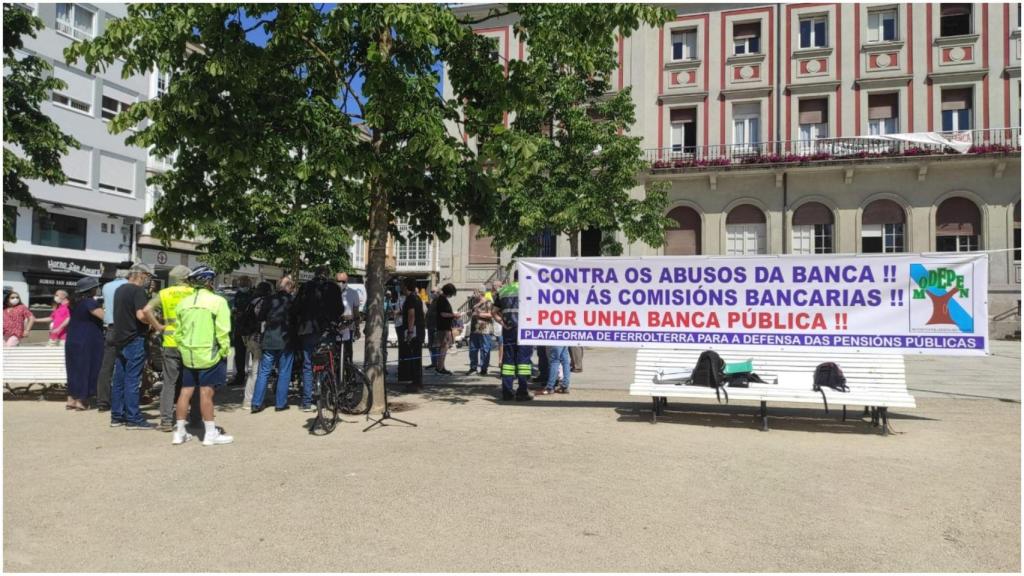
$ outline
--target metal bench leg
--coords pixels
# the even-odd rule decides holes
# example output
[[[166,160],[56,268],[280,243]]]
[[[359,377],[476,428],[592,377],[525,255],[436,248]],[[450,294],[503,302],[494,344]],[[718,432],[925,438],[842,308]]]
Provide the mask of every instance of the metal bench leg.
[[[654,424],[657,422],[657,417],[659,409],[660,399],[659,397],[652,397],[652,410],[651,423]]]
[[[762,423],[761,431],[769,431],[768,423],[768,419],[767,406],[765,401],[760,402],[760,415]]]
[[[869,414],[869,407],[867,406],[864,407],[863,416],[868,416]]]
[[[845,405],[843,405],[842,421],[845,422],[847,419],[847,406]]]
[[[885,436],[889,435],[890,431],[887,414],[887,407],[883,407],[879,409],[880,411],[882,423],[882,435]]]

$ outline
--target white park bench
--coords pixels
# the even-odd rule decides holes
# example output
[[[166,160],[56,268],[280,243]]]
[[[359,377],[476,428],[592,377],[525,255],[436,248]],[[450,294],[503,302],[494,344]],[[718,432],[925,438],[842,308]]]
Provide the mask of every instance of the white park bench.
[[[22,345],[20,346],[3,348],[3,379],[5,389],[12,394],[22,391],[27,392],[35,385],[41,385],[44,393],[54,386],[67,386],[67,380],[65,362],[65,351],[63,346],[33,345]]]
[[[915,399],[909,394],[906,384],[903,355],[845,351],[770,351],[763,348],[716,350],[726,363],[753,360],[753,371],[768,384],[751,382],[748,388],[726,388],[728,402],[743,401],[760,402],[762,430],[768,431],[767,402],[776,402],[823,404],[822,392],[813,390],[813,374],[819,363],[830,362],[837,363],[846,378],[849,393],[826,388],[824,392],[830,406],[843,406],[843,418],[846,419],[846,406],[863,406],[871,409],[873,425],[881,421],[883,434],[889,434],[887,408],[916,408]],[[688,378],[704,348],[680,349],[644,348],[637,351],[634,377],[629,394],[652,397],[652,423],[663,412],[669,397],[677,398],[716,399],[715,388],[679,384],[684,378]]]

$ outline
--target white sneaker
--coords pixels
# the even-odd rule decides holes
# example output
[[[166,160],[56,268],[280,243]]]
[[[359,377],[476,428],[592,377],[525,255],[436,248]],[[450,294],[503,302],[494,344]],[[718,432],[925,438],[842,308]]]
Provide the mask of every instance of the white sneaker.
[[[180,432],[175,430],[172,437],[172,445],[179,445],[184,443],[191,439],[192,435],[186,432]]]
[[[202,442],[202,445],[207,446],[229,444],[233,442],[233,436],[219,433],[212,435],[206,435]]]

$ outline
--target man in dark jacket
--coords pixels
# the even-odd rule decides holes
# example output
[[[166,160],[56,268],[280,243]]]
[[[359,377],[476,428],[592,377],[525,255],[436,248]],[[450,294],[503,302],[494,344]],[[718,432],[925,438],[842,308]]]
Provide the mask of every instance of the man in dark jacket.
[[[323,332],[334,322],[340,321],[343,313],[341,291],[335,283],[328,280],[328,268],[318,267],[312,280],[303,284],[299,290],[292,307],[292,314],[299,346],[302,354],[303,370],[302,374],[303,390],[301,405],[302,412],[310,412],[315,411],[312,401],[313,387],[313,352]]]
[[[264,398],[270,373],[275,365],[278,370],[278,379],[276,393],[276,411],[288,410],[287,397],[292,371],[293,355],[290,331],[291,327],[291,311],[294,287],[293,281],[287,276],[278,281],[278,292],[271,297],[262,299],[256,314],[263,325],[261,342],[262,352],[251,404],[251,413],[256,414],[262,411]]]
[[[234,349],[234,364],[235,370],[233,386],[244,386],[246,379],[246,369],[248,352],[242,335],[233,329],[232,338],[232,345]],[[238,279],[238,289],[234,297],[232,308],[232,326],[237,328],[241,315],[253,298],[252,281],[248,276],[243,276]],[[252,358],[252,365],[258,362],[258,358]]]

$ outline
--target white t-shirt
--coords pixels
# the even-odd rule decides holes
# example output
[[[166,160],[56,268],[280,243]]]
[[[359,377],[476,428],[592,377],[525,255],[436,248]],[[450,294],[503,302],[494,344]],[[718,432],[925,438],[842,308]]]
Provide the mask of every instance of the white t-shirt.
[[[350,287],[346,287],[342,292],[343,314],[343,319],[352,319],[354,316],[354,312],[358,311],[359,305],[359,296],[358,292]],[[351,339],[351,329],[345,328],[341,333],[342,340],[347,340]]]

